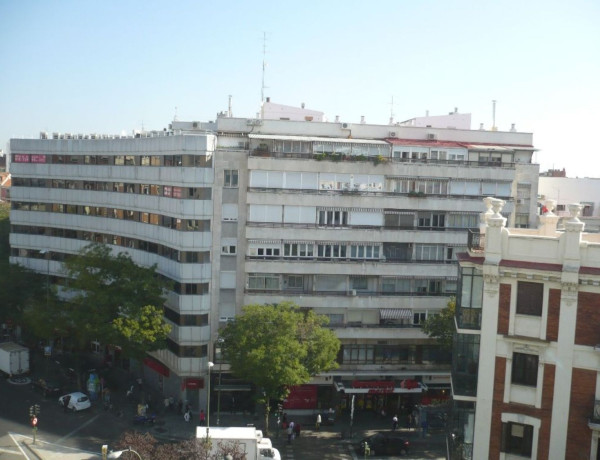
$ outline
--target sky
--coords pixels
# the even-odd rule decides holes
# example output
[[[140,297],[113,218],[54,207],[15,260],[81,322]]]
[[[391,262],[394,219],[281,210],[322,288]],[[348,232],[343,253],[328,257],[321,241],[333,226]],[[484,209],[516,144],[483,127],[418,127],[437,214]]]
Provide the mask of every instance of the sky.
[[[600,5],[597,0],[502,0],[339,1],[327,0],[292,2],[270,1],[188,1],[0,0],[0,148],[6,149],[9,138],[38,137],[40,131],[79,133],[131,134],[134,129],[161,130],[173,120],[209,121],[228,108],[228,98],[231,94],[234,117],[254,117],[260,108],[264,61],[264,95],[276,103],[322,111],[329,118],[357,124],[363,115],[367,123],[387,124],[392,113],[397,122],[426,114],[442,116],[454,110],[472,114],[472,129],[492,127],[493,103],[496,99],[496,127],[508,131],[513,122],[519,132],[532,132],[541,171],[566,168],[568,177],[600,177],[600,145],[590,141],[600,122]]]

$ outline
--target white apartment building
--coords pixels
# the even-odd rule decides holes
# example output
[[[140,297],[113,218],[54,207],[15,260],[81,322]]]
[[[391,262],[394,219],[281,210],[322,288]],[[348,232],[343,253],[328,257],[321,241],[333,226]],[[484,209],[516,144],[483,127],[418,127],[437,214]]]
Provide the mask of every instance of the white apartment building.
[[[176,283],[166,302],[166,318],[173,327],[167,348],[146,359],[148,379],[166,393],[205,406],[209,360],[219,363],[218,330],[247,304],[291,301],[327,316],[342,343],[339,369],[314,378],[313,399],[332,401],[344,407],[350,394],[358,397],[357,408],[399,407],[426,392],[449,388],[450,363],[418,325],[444,307],[457,290],[455,255],[467,247],[467,229],[478,227],[481,196],[498,196],[508,201],[503,211],[510,224],[525,228],[536,224],[539,165],[532,164],[532,137],[530,133],[306,121],[234,118],[222,115],[213,122],[174,121],[167,131],[142,133],[130,138],[89,135],[43,135],[41,139],[12,139],[11,144],[12,201],[11,260],[45,273],[47,268],[55,281],[61,279],[61,260],[93,241],[101,241],[129,254],[140,265],[158,264],[158,272]],[[212,371],[213,389],[224,391],[224,409],[231,394],[239,403],[249,387],[229,378],[227,364],[218,364]]]

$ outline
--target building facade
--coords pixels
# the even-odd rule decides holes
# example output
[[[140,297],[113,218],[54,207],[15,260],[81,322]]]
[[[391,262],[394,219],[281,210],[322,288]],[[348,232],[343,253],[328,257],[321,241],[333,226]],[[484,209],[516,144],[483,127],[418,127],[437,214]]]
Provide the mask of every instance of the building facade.
[[[219,362],[218,331],[247,304],[291,301],[327,316],[342,343],[339,369],[314,378],[319,402],[345,405],[353,394],[359,408],[398,407],[424,391],[450,388],[450,359],[421,331],[420,324],[430,315],[438,313],[456,293],[456,253],[466,249],[468,228],[477,227],[481,196],[495,195],[506,199],[505,215],[513,225],[527,227],[536,222],[538,165],[532,164],[532,134],[415,127],[305,121],[234,118],[220,115],[214,122],[174,121],[166,131],[139,133],[130,138],[45,134],[39,139],[12,139],[11,144],[12,202],[11,261],[45,272],[59,282],[61,260],[95,240],[127,252],[141,265],[157,264],[159,273],[175,282],[175,289],[168,297],[164,314],[173,327],[167,348],[145,360],[153,371],[149,374],[165,392],[204,406],[208,361],[215,361],[213,388],[227,393],[223,403],[240,404],[248,387],[229,377],[227,365]]]
[[[579,220],[582,204],[569,205],[570,219],[564,223],[564,230],[557,231],[558,216],[553,213],[555,201],[546,201],[548,212],[541,217],[538,229],[507,229],[506,219],[500,214],[504,200],[486,199],[488,210],[484,215],[481,232],[473,234],[467,253],[459,255],[460,281],[456,320],[457,330],[453,360],[453,396],[455,400],[454,422],[458,441],[453,458],[488,459],[598,459],[600,423],[599,336],[597,325],[600,319],[597,307],[600,301],[600,239],[597,234],[584,234],[584,223]]]

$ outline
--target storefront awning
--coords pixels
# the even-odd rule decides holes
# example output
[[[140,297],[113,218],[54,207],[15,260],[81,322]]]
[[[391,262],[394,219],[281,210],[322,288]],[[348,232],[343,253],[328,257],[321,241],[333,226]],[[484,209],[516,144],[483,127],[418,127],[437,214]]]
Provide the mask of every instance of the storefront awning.
[[[384,309],[380,309],[380,319],[387,320],[411,319],[413,315],[411,309],[401,308],[388,308]]]
[[[152,369],[161,375],[168,377],[170,376],[169,368],[160,362],[154,359],[147,357],[143,359],[143,361],[146,366]]]

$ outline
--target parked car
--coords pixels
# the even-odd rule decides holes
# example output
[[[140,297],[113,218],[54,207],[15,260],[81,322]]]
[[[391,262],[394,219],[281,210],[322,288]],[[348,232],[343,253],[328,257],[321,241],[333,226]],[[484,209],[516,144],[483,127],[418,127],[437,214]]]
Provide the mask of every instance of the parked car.
[[[69,394],[61,396],[58,400],[59,404],[64,407],[65,398],[69,397],[68,402],[67,408],[73,411],[78,411],[86,409],[91,407],[91,403],[88,396],[81,392],[74,392]]]
[[[408,441],[392,432],[378,432],[363,439],[355,446],[360,455],[364,455],[366,445],[368,444],[370,451],[370,455],[405,455],[408,453],[410,445]]]
[[[41,378],[32,381],[32,388],[36,391],[40,392],[44,397],[53,396],[60,394],[62,388],[57,383]]]

